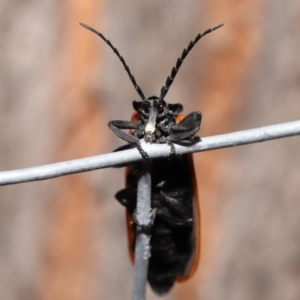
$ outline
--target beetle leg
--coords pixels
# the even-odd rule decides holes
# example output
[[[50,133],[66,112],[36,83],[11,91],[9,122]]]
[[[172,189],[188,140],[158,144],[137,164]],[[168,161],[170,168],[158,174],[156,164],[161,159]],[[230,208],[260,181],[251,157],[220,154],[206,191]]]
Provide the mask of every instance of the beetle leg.
[[[116,193],[115,197],[121,204],[127,208],[132,209],[134,209],[136,202],[137,191],[135,189],[129,188],[125,188],[127,189],[123,189]]]
[[[170,141],[168,139],[167,142],[168,146],[169,145],[171,150],[170,150],[169,154],[169,158],[170,158],[174,157],[176,153],[174,144]]]
[[[170,129],[171,134],[166,138],[167,143],[171,148],[169,155],[169,157],[171,157],[175,155],[175,148],[173,144],[173,142],[177,142],[184,141],[184,144],[189,145],[193,144],[197,141],[193,137],[198,130],[199,130],[201,122],[201,113],[199,112],[193,112],[188,115],[180,122],[178,124],[174,124]]]
[[[169,147],[170,145],[170,150],[168,158],[170,158],[174,157],[176,153],[174,144],[170,141],[169,137],[162,136],[157,139],[158,144],[159,143],[167,143]]]
[[[133,122],[128,121],[124,121],[116,120],[114,121],[110,121],[108,124],[109,128],[120,138],[130,143],[136,144],[139,140],[133,136],[129,134],[122,131],[122,129],[138,129],[138,124]]]
[[[155,213],[169,223],[175,225],[184,226],[189,225],[193,222],[193,218],[189,218],[185,219],[179,218],[171,214],[167,208],[166,207],[162,207],[157,209],[157,213]]]
[[[201,122],[201,113],[199,112],[193,112],[188,115],[180,122],[177,124],[173,125],[171,129],[171,133],[168,138],[169,141],[173,142],[177,142],[188,139],[194,136],[197,131],[199,130]]]
[[[186,140],[190,138],[194,135],[197,134],[195,133],[199,130],[199,126],[198,128],[193,128],[189,130],[185,130],[178,132],[174,133],[174,131],[168,138],[168,140],[172,142],[179,142],[183,140]]]
[[[202,140],[201,139],[199,136],[192,136],[191,138],[184,140],[175,142],[178,144],[184,146],[189,146],[193,145],[198,142]]]
[[[139,139],[129,134],[122,131],[122,129],[139,129],[139,124],[133,122],[127,121],[122,121],[116,120],[114,121],[110,121],[108,124],[109,128],[120,138],[130,143],[135,144],[138,150],[142,156],[143,158],[147,159],[149,158],[147,153],[142,149]]]
[[[157,212],[157,208],[153,208],[151,211],[150,216],[150,221],[152,225],[153,225]]]
[[[146,151],[145,152],[141,146],[140,141],[137,142],[139,143],[136,143],[137,148],[140,153],[144,159],[149,159],[149,157]]]
[[[167,205],[169,210],[173,211],[176,215],[180,216],[180,218],[187,220],[191,219],[190,218],[189,215],[190,217],[189,211],[188,211],[186,206],[185,206],[177,199],[173,197],[167,195],[166,193],[162,192],[161,191],[161,195],[163,196],[163,202]]]

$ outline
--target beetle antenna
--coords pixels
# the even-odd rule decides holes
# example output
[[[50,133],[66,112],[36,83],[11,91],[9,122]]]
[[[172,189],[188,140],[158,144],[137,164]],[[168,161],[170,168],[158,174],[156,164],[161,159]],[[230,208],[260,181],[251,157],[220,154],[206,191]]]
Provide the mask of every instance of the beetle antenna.
[[[79,23],[80,25],[98,35],[101,39],[105,41],[107,45],[111,46],[110,47],[113,51],[118,57],[122,63],[125,69],[129,76],[129,77],[133,84],[135,88],[142,100],[145,100],[145,97],[141,89],[136,82],[136,81],[134,77],[131,73],[129,68],[126,63],[124,59],[119,53],[117,49],[113,46],[111,42],[104,37],[105,36],[91,27],[83,23]]]
[[[174,79],[183,61],[194,46],[202,37],[223,26],[225,24],[221,24],[217,26],[206,30],[205,32],[201,34],[201,33],[198,34],[195,39],[190,42],[187,48],[184,49],[181,56],[177,59],[176,66],[172,68],[171,74],[172,75],[168,76],[165,84],[161,89],[160,99],[164,99],[164,98],[173,82]]]

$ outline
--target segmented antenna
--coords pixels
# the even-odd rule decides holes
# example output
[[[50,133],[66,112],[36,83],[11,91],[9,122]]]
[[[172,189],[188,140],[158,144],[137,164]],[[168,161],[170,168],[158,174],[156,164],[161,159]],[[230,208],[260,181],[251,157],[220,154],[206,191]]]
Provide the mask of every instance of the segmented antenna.
[[[161,89],[160,99],[164,99],[164,98],[173,82],[174,79],[183,61],[194,46],[202,37],[219,28],[223,26],[225,24],[221,24],[217,26],[209,29],[205,31],[205,32],[201,34],[199,33],[194,40],[189,43],[188,47],[183,50],[181,57],[178,58],[176,65],[172,70],[170,76],[168,76],[165,85]]]
[[[132,82],[135,88],[142,100],[145,100],[145,97],[141,89],[136,82],[135,78],[134,77],[131,73],[129,68],[126,63],[124,59],[119,53],[117,49],[113,46],[111,42],[104,37],[105,36],[91,27],[83,23],[79,23],[80,25],[96,34],[102,39],[110,46],[113,51],[118,57],[122,63]]]

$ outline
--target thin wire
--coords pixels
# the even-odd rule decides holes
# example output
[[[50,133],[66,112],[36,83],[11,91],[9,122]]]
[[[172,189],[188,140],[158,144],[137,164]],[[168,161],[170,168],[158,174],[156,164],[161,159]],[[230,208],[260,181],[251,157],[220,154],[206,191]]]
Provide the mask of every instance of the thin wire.
[[[150,256],[150,241],[151,211],[151,173],[150,164],[146,161],[142,161],[139,165],[138,169],[139,173],[139,178],[137,190],[137,204],[135,216],[135,222],[137,226],[135,244],[135,250],[134,273],[133,283],[132,300],[145,300],[145,295],[147,279],[149,258]]]
[[[46,165],[24,169],[0,172],[0,185],[6,185],[32,181],[43,180],[71,174],[89,171],[99,169],[123,165],[127,165],[133,162],[141,161],[143,159],[139,152],[135,149],[132,149],[85,158]],[[176,154],[182,154],[204,151],[248,144],[276,139],[300,134],[300,121],[295,121],[286,123],[237,132],[203,138],[202,140],[194,145],[186,147],[175,144]],[[148,153],[150,158],[154,158],[168,156],[171,148],[165,144],[148,144],[141,142],[143,149]]]

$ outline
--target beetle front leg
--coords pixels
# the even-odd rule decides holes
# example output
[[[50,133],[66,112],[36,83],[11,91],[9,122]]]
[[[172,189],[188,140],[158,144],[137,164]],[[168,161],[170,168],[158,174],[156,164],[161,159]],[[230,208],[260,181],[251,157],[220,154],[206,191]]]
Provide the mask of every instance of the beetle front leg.
[[[201,119],[202,117],[200,112],[193,112],[188,115],[180,122],[179,123],[172,126],[170,135],[167,139],[172,142],[177,142],[188,139],[194,136],[196,132],[200,129]]]
[[[133,136],[129,134],[122,131],[122,130],[127,129],[138,129],[138,124],[133,122],[128,121],[124,121],[117,120],[113,121],[110,121],[108,124],[109,128],[120,138],[130,143],[136,144],[139,140]]]
[[[108,124],[109,128],[120,138],[129,143],[134,144],[135,144],[138,150],[142,156],[143,158],[148,159],[149,157],[147,153],[142,149],[139,139],[129,134],[122,131],[122,129],[139,129],[139,124],[132,122],[128,121],[124,121],[117,120],[113,121],[110,121]]]
[[[173,142],[178,142],[182,141],[186,142],[189,141],[189,145],[193,144],[199,140],[199,138],[194,137],[194,136],[199,129],[200,127],[201,121],[201,117],[202,117],[200,112],[193,112],[188,115],[180,122],[178,124],[174,124],[170,129],[171,134],[166,138],[166,140],[171,149],[169,156],[171,157],[175,155],[175,148]]]

